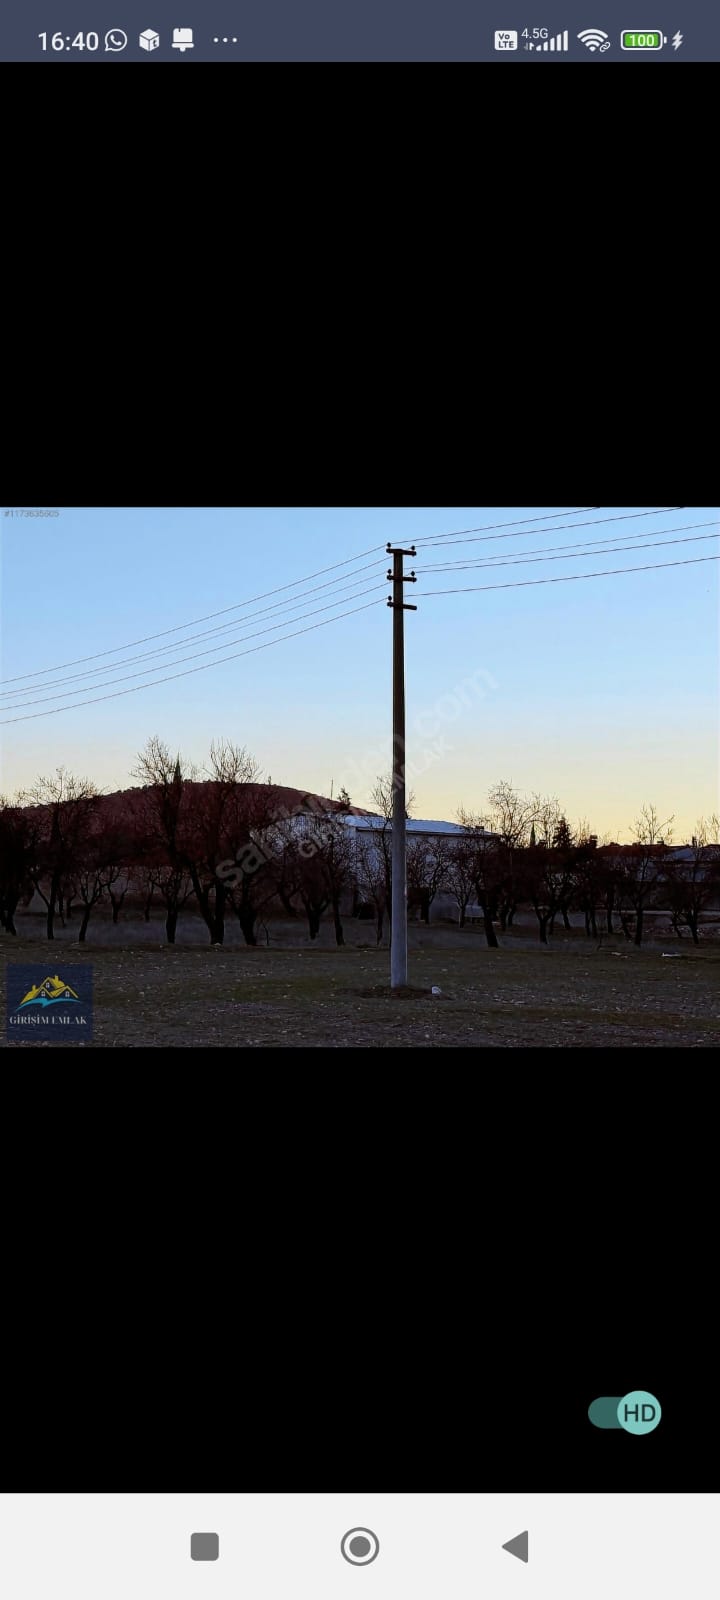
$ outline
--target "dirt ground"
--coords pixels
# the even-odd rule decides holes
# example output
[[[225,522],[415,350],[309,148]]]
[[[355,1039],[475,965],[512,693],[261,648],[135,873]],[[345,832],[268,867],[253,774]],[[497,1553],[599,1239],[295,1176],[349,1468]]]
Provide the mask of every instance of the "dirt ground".
[[[148,1046],[161,1048],[306,1047],[563,1046],[708,1046],[720,1044],[720,947],[660,941],[638,951],[623,940],[609,940],[599,948],[579,936],[543,949],[522,938],[496,951],[488,950],[477,930],[427,930],[412,935],[409,963],[409,992],[399,998],[389,992],[389,951],[355,943],[339,950],[327,942],[317,948],[169,946],[123,942],[113,948],[3,937],[0,964],[4,994],[6,964],[11,961],[36,964],[49,974],[69,972],[73,964],[92,964],[94,990],[94,1042],[64,1048]],[[3,1027],[2,1045],[8,1048],[56,1048],[40,1040],[7,1041]],[[120,942],[123,928],[112,931]]]

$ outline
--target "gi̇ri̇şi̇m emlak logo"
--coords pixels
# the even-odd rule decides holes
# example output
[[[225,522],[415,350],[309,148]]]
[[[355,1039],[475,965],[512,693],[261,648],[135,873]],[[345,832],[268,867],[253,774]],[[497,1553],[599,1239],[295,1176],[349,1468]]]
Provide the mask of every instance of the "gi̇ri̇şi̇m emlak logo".
[[[9,965],[8,970],[7,996],[8,1002],[7,1025],[8,1037],[45,1037],[49,1042],[66,1043],[72,1038],[89,1040],[92,1036],[92,968],[72,966],[71,980],[58,974],[43,975],[43,968]]]

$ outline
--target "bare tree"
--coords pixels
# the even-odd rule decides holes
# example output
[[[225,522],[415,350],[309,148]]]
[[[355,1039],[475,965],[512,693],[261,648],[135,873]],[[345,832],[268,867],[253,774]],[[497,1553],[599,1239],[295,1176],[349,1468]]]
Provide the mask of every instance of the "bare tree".
[[[620,896],[620,913],[626,937],[629,933],[624,909],[629,904],[634,911],[635,923],[634,944],[639,947],[642,942],[645,912],[654,897],[661,879],[668,847],[672,838],[673,816],[661,822],[656,807],[646,803],[632,825],[633,845],[623,848],[619,863],[618,883]]]
[[[42,777],[21,797],[39,808],[39,826],[35,839],[35,848],[29,870],[34,886],[47,907],[47,938],[54,939],[54,923],[63,884],[75,870],[79,856],[91,836],[100,796],[91,780],[73,777],[61,766],[52,777]]]
[[[150,923],[152,907],[157,886],[153,866],[138,864],[133,866],[131,873],[131,881],[143,897],[143,916],[146,923]]]
[[[372,801],[380,815],[388,822],[392,822],[393,806],[393,797],[392,774],[386,774],[377,777],[371,796]],[[414,793],[411,791],[406,794],[406,821],[411,817],[415,799]]]
[[[168,944],[175,944],[177,925],[180,912],[195,893],[189,874],[182,867],[160,861],[148,869],[152,879],[153,888],[157,890],[166,910],[165,928]]]
[[[173,757],[165,743],[156,735],[150,738],[139,755],[133,775],[140,779],[142,787],[136,802],[140,863],[149,873],[149,882],[158,891],[166,909],[166,933],[169,943],[174,943],[179,912],[194,891],[188,868],[190,788],[196,769],[178,753]]]
[[[102,886],[110,901],[113,925],[117,925],[124,901],[133,881],[133,876],[139,863],[142,847],[138,814],[137,797],[124,797],[122,816],[117,816],[112,810],[106,817],[101,807],[99,819],[100,838],[99,853],[102,872]]]
[[[167,746],[156,736],[150,739],[140,756],[135,773],[143,783],[143,812],[147,841],[153,851],[159,850],[171,872],[155,882],[166,900],[169,893],[176,911],[188,898],[183,885],[187,874],[212,943],[223,944],[226,906],[230,888],[226,876],[217,870],[237,850],[239,839],[247,833],[247,817],[253,810],[253,792],[260,772],[254,759],[245,749],[225,740],[212,743],[203,782],[197,781],[202,775],[179,755],[172,756]]]
[[[563,874],[555,852],[542,844],[527,848],[522,854],[520,869],[523,898],[530,901],[537,917],[540,941],[548,945],[548,930],[559,908],[563,881]]]
[[[423,921],[428,925],[431,905],[445,883],[448,863],[447,837],[441,836],[430,836],[415,834],[408,839],[407,858],[407,873],[408,905],[415,904]]]
[[[78,896],[83,905],[83,912],[78,936],[79,942],[85,942],[90,918],[95,905],[102,899],[105,887],[103,875],[103,853],[101,840],[96,837],[87,841],[79,853],[76,863],[73,884],[74,894]]]
[[[178,752],[173,758],[166,744],[157,735],[150,737],[139,755],[132,775],[138,778],[143,787],[138,802],[138,815],[144,829],[145,841],[163,850],[170,861],[181,861],[184,855],[183,825],[186,809],[183,803],[187,784],[195,775],[195,769]]]
[[[326,875],[323,870],[322,862],[319,853],[309,855],[305,854],[300,857],[298,884],[298,891],[307,917],[311,941],[316,939],[319,934],[322,916],[330,903],[330,893]]]
[[[358,899],[373,907],[376,926],[376,941],[379,945],[382,940],[385,914],[389,912],[390,876],[388,869],[389,843],[385,830],[373,828],[362,834],[357,843],[357,859],[356,866]]]
[[[120,860],[116,859],[106,864],[103,871],[103,886],[107,891],[112,911],[112,921],[114,925],[118,924],[120,912],[131,882],[129,866]]]
[[[569,931],[571,927],[569,913],[577,887],[576,872],[576,847],[574,835],[566,817],[561,813],[558,818],[553,832],[552,845],[560,870],[561,877],[558,894],[558,909],[562,915],[564,928]],[[554,916],[550,923],[550,932],[554,931]]]
[[[596,913],[602,897],[604,885],[604,862],[597,849],[597,836],[591,832],[588,822],[584,818],[577,826],[574,860],[574,884],[577,903],[584,916],[586,936],[598,939],[598,930]]]
[[[529,816],[531,820],[530,834],[524,849],[515,853],[515,870],[519,870],[523,896],[531,902],[537,918],[541,943],[548,944],[548,932],[553,933],[557,913],[562,913],[565,928],[570,928],[569,910],[575,885],[573,841],[571,830],[556,797],[535,793],[530,804],[530,811],[524,814],[525,827]]]
[[[700,917],[707,906],[714,903],[720,894],[720,819],[714,815],[707,819],[699,818],[691,844],[683,850],[682,857],[671,858],[664,868],[673,925],[680,938],[683,925],[688,928],[694,944],[698,946]]]
[[[532,823],[537,847],[554,848],[558,834],[563,837],[563,825],[568,828],[557,797],[534,794],[532,798]]]
[[[511,851],[528,843],[534,816],[534,802],[521,795],[508,780],[502,780],[488,792],[490,810],[486,822],[489,829],[497,834],[501,841]]]
[[[483,818],[461,810],[458,814],[462,824],[466,829],[471,851],[470,857],[473,887],[477,901],[483,913],[483,923],[488,948],[499,948],[494,924],[499,915],[500,897],[508,877],[510,851],[497,836],[486,829]]]
[[[185,848],[185,857],[200,911],[208,930],[211,943],[223,944],[227,890],[224,880],[217,872],[218,865],[227,858],[237,836],[238,816],[244,805],[246,786],[257,784],[260,768],[245,748],[221,740],[211,744],[209,763],[205,770],[206,781],[193,789]]]
[[[377,921],[377,942],[381,943],[383,920],[385,911],[390,918],[392,910],[392,832],[393,798],[392,774],[386,774],[377,778],[371,797],[382,820],[379,827],[371,829],[371,840],[363,840],[361,849],[362,859],[362,875],[376,909]],[[410,818],[415,796],[411,791],[406,797],[406,821]],[[382,893],[379,886],[377,865],[372,858],[377,851],[382,869]]]
[[[73,898],[78,898],[84,906],[78,942],[85,942],[90,918],[95,907],[107,893],[111,903],[113,924],[117,924],[119,913],[130,883],[130,868],[136,856],[138,845],[133,829],[134,813],[130,803],[123,823],[119,822],[112,813],[105,815],[102,804],[94,819],[93,831],[79,847],[72,875],[66,885],[65,915],[69,920]]]
[[[503,849],[498,854],[498,860],[502,860],[503,871],[497,897],[497,909],[502,929],[512,924],[517,906],[518,894],[517,872],[518,854],[527,844],[535,842],[534,816],[535,801],[524,796],[507,780],[501,780],[488,793],[489,809],[487,815],[479,819],[490,832],[494,833]]]
[[[232,907],[238,919],[246,943],[253,946],[257,943],[256,927],[261,914],[277,894],[285,870],[286,848],[285,838],[281,824],[289,815],[275,787],[269,782],[236,786],[226,820],[227,860],[219,864],[217,874],[223,881]]]
[[[459,915],[459,927],[465,927],[467,910],[472,898],[474,889],[473,876],[474,845],[471,835],[463,834],[451,836],[448,841],[445,874],[445,881],[447,889],[457,903]]]
[[[321,881],[329,904],[332,908],[335,937],[337,946],[345,945],[341,914],[341,904],[343,896],[352,886],[355,873],[355,851],[353,830],[344,823],[340,813],[319,818],[314,818],[306,836],[307,842],[314,850]]]
[[[37,818],[18,804],[0,797],[0,924],[13,936],[17,932],[14,919],[17,907],[21,900],[33,891],[30,870],[36,847]]]

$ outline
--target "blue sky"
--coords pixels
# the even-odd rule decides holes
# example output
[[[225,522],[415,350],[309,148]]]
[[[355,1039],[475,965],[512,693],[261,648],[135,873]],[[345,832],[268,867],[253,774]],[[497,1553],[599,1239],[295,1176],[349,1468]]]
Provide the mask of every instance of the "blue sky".
[[[718,541],[603,553],[604,544],[713,534],[713,527],[671,531],[718,519],[716,507],[630,515],[646,507],[585,509],[550,507],[163,509],[61,509],[58,518],[2,518],[0,610],[3,680],[41,672],[1,706],[22,702],[15,716],[52,709],[52,715],[0,726],[0,789],[9,794],[61,764],[108,790],[128,786],[136,753],[152,732],[202,765],[211,739],[225,736],[249,748],[272,779],[325,793],[345,783],[356,803],[368,803],[373,781],[391,759],[391,613],[387,610],[384,545],[524,519],[501,538],[467,534],[468,543],[420,551],[413,564],[419,573],[432,562],[526,559],[493,573],[482,569],[426,574],[407,593],[419,610],[406,613],[408,756],[416,815],[453,818],[459,805],[482,811],[490,784],[507,777],[521,789],[557,795],[572,821],[584,815],[598,832],[623,838],[645,800],[676,816],[675,837],[688,836],[698,815],[718,809],[718,572],[716,562],[526,588],[429,596],[427,590],[543,578],[710,555]],[[227,656],[335,615],[301,616],[351,590],[335,612],[377,601],[368,609],[258,652],[164,684],[152,680],[219,658],[177,659],[225,643]],[[163,638],[61,671],[49,670],[230,607],[369,550],[363,559],[313,580],[317,585],[343,579],[300,602],[308,583]],[[80,701],[148,680],[152,688],[60,712],[48,697],[82,687]],[[530,562],[528,552],[597,540],[599,553]],[[227,632],[182,645],[187,636],[230,622]],[[108,670],[57,687],[53,680],[101,666]],[[128,656],[170,645],[168,653],[126,665]],[[104,681],[140,671],[143,677],[103,688]],[[243,641],[282,618],[283,630]],[[283,600],[286,611],[247,618]]]

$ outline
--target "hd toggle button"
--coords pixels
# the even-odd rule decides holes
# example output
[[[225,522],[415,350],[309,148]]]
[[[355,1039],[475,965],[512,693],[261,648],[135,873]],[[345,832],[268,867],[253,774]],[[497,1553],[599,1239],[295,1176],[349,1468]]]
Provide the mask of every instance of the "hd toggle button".
[[[660,1422],[662,1413],[659,1401],[647,1391],[632,1391],[623,1397],[611,1396],[600,1397],[592,1402],[588,1409],[588,1416],[592,1424],[601,1429],[621,1428],[629,1433],[641,1435],[654,1431]]]

